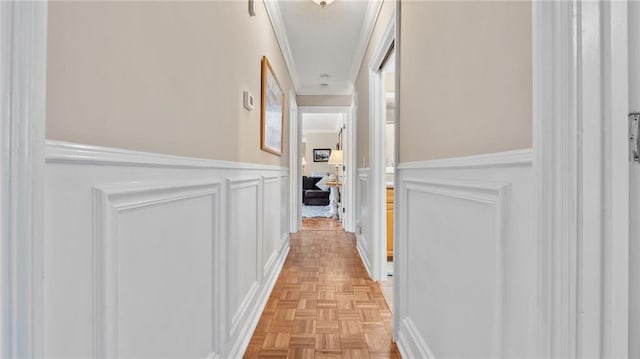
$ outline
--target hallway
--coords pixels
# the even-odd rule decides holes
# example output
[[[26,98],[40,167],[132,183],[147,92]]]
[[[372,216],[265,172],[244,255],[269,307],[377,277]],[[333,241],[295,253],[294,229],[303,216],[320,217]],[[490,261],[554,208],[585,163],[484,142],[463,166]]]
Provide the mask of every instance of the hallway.
[[[244,358],[308,358],[312,359],[335,358],[400,358],[396,346],[392,341],[392,316],[378,284],[370,280],[356,250],[354,235],[338,230],[305,230],[292,235],[290,252],[245,354]]]

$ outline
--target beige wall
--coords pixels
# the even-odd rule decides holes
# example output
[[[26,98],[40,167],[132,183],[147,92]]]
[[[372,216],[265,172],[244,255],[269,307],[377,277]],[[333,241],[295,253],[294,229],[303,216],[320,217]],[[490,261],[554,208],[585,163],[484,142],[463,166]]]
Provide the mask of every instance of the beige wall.
[[[307,161],[307,175],[311,175],[314,172],[324,172],[335,173],[335,165],[330,165],[326,162],[313,162],[313,149],[317,149],[328,148],[334,151],[338,138],[338,133],[307,133],[303,136],[306,138],[306,153],[305,157]]]
[[[388,24],[395,6],[395,1],[391,0],[384,0],[380,13],[377,19],[373,33],[361,67],[355,84],[355,88],[357,96],[357,116],[356,120],[357,131],[356,160],[358,168],[365,168],[369,167],[369,92],[368,65],[383,35],[385,29]]]
[[[297,105],[300,106],[351,106],[351,95],[335,95],[329,96],[317,95],[319,96],[311,95],[298,95],[297,98]]]
[[[407,1],[401,6],[401,78],[400,125],[400,162],[445,158],[502,151],[532,147],[531,3],[527,1],[449,1],[427,1],[423,2]]]
[[[145,2],[50,2],[48,23],[47,138],[82,143],[186,156],[287,166],[288,119],[285,120],[285,153],[281,158],[260,150],[260,62],[263,55],[268,56],[286,95],[292,86],[262,0],[256,2],[256,17],[248,16],[247,1],[169,2],[149,1]],[[256,98],[257,106],[253,112],[247,112],[242,105],[242,90],[250,90]]]

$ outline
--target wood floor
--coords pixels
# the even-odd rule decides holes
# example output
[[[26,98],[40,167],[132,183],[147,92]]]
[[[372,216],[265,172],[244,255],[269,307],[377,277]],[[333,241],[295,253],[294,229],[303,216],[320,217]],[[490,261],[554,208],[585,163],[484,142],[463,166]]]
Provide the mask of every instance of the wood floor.
[[[342,227],[340,222],[336,219],[328,218],[305,218],[302,222],[302,230],[309,230],[336,231],[340,231]]]
[[[354,236],[339,230],[305,230],[292,236],[290,253],[255,331],[244,358],[299,358],[303,359],[400,358],[396,345],[392,341],[392,317],[379,285],[369,279],[356,250]]]

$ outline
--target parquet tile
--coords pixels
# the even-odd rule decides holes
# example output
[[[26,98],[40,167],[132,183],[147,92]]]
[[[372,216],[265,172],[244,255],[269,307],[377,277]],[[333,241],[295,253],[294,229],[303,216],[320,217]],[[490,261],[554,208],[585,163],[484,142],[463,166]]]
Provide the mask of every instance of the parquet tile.
[[[369,278],[356,251],[354,236],[339,230],[339,226],[329,220],[306,223],[308,230],[292,235],[290,253],[267,303],[244,357],[248,359],[265,358],[312,359],[348,359],[355,358],[378,359],[400,359],[396,345],[392,341],[392,316],[379,286]]]

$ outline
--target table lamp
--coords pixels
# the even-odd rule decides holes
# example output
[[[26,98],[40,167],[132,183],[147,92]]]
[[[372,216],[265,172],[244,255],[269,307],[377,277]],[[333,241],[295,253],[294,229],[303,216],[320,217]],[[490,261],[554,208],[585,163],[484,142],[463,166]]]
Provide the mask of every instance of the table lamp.
[[[339,169],[340,167],[343,163],[343,151],[341,150],[333,150],[329,158],[328,163],[329,164],[335,165],[336,173],[336,182],[340,182],[339,179]]]

